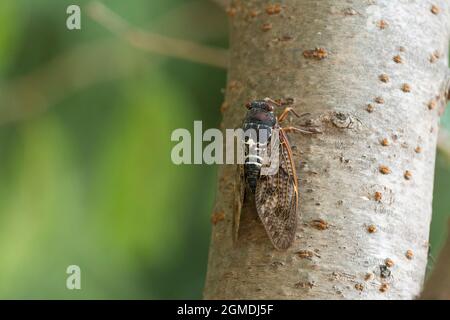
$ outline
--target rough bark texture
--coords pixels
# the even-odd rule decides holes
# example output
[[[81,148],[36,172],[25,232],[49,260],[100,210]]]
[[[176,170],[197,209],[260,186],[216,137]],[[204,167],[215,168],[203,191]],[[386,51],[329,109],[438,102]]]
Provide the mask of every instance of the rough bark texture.
[[[290,135],[296,160],[300,189],[298,214],[300,220],[294,245],[284,252],[273,249],[251,203],[244,208],[238,244],[232,244],[232,234],[234,166],[223,166],[220,171],[220,180],[215,209],[216,216],[224,213],[225,219],[216,223],[213,228],[207,277],[204,298],[212,299],[412,299],[420,294],[427,260],[435,155],[439,113],[445,103],[448,45],[450,30],[450,4],[444,0],[365,1],[307,0],[285,0],[280,8],[267,14],[267,1],[251,0],[231,2],[228,12],[231,17],[230,65],[223,125],[226,129],[240,127],[245,113],[244,102],[258,98],[293,98],[296,111],[304,116],[299,119],[291,119],[291,125],[316,125],[323,133],[314,135]]]

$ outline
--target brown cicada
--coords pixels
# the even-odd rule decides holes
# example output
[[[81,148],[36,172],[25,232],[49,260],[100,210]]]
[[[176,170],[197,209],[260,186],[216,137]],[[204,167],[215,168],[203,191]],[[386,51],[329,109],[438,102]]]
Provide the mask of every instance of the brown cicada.
[[[308,133],[314,132],[292,127],[282,128],[280,124],[290,112],[298,117],[297,113],[291,108],[286,108],[278,118],[274,113],[274,107],[281,105],[268,98],[262,100],[257,100],[247,104],[247,113],[243,125],[243,129],[245,133],[252,131],[257,133],[244,136],[244,164],[238,166],[235,188],[236,202],[234,221],[234,236],[237,241],[242,205],[247,198],[254,199],[258,215],[272,243],[276,249],[286,249],[290,247],[294,240],[297,226],[298,182],[292,151],[286,133],[293,131]],[[275,173],[261,174],[266,165],[264,160],[272,156],[274,152],[278,154]],[[278,142],[278,148],[273,148]]]

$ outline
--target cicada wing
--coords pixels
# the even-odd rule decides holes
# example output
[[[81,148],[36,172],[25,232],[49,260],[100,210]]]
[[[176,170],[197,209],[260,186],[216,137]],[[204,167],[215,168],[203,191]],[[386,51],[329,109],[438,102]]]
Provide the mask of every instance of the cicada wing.
[[[234,205],[233,228],[233,238],[234,242],[237,242],[239,233],[239,228],[242,209],[244,203],[245,195],[245,186],[244,165],[237,165],[236,171],[236,175],[234,181],[234,195],[235,201]]]
[[[286,249],[290,247],[294,241],[297,225],[297,207],[298,201],[297,178],[291,150],[287,138],[282,130],[280,130],[279,169],[277,173],[272,175],[265,175],[261,176],[257,183],[255,195],[255,201],[257,212],[274,247],[278,249]]]

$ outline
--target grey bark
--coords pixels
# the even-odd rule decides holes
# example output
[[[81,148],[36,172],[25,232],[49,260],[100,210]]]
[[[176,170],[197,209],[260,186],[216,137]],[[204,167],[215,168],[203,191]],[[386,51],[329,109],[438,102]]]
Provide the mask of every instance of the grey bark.
[[[294,107],[303,117],[291,120],[292,125],[311,125],[320,128],[322,135],[290,135],[298,172],[300,198],[298,212],[300,221],[294,245],[284,252],[273,249],[251,203],[244,207],[239,241],[233,245],[232,234],[234,166],[221,167],[215,215],[225,214],[213,227],[204,298],[212,299],[412,299],[420,294],[426,269],[436,146],[439,114],[448,99],[448,44],[450,33],[450,4],[444,0],[427,1],[419,0],[390,1],[282,0],[281,13],[269,15],[265,12],[267,1],[253,0],[231,2],[230,62],[223,128],[239,128],[245,113],[244,103],[250,100],[267,97],[278,99],[294,98]],[[323,47],[322,55],[313,49]]]

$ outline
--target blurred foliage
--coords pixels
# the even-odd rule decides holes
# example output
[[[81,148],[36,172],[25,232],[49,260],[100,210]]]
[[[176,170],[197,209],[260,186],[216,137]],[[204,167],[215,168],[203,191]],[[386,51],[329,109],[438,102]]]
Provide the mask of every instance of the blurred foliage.
[[[200,298],[206,271],[210,226],[209,219],[214,197],[216,168],[209,166],[174,166],[170,160],[171,132],[180,127],[191,128],[194,120],[202,119],[207,127],[218,127],[220,119],[219,107],[223,98],[220,92],[225,83],[225,71],[191,63],[152,55],[135,49],[122,50],[129,45],[82,14],[82,31],[68,31],[65,26],[67,6],[73,1],[33,0],[7,0],[0,3],[0,112],[6,112],[16,96],[8,101],[5,90],[11,83],[38,70],[45,70],[55,60],[75,52],[79,56],[67,61],[84,62],[78,66],[67,66],[67,72],[60,70],[46,94],[58,96],[45,99],[52,103],[39,112],[35,101],[29,101],[18,120],[0,126],[0,249],[2,256],[0,267],[0,298]],[[226,47],[226,20],[220,11],[206,1],[155,1],[139,0],[132,3],[108,0],[106,4],[134,25],[163,34]],[[68,291],[65,286],[67,265],[78,264],[82,271],[82,291]],[[207,22],[217,32],[193,35],[191,25],[199,32],[209,26],[193,19],[192,11],[209,12]],[[105,63],[109,58],[126,70],[106,79],[95,75],[110,73],[111,64]],[[99,45],[113,48],[112,57],[98,56],[93,62],[91,52],[98,52]],[[97,79],[73,91],[61,92],[51,88],[64,89],[87,78]],[[68,73],[79,67],[92,78]],[[83,10],[88,1],[78,1]],[[69,84],[61,86],[58,80]]]
[[[205,127],[218,127],[220,120],[219,107],[223,98],[220,90],[225,84],[226,71],[218,69],[154,55],[134,49],[83,14],[82,31],[68,31],[65,26],[66,7],[74,1],[39,0],[2,0],[0,4],[0,114],[7,117],[12,113],[8,108],[18,101],[26,105],[13,111],[16,117],[0,126],[0,298],[141,298],[145,299],[178,298],[200,298],[205,277],[210,231],[209,219],[214,199],[216,168],[211,166],[174,166],[170,160],[171,132],[177,128],[192,128],[193,120],[203,120]],[[120,0],[107,0],[105,4],[135,26],[165,35],[227,48],[226,16],[206,0],[136,0],[131,3]],[[447,159],[438,157],[431,242],[433,255],[440,248],[446,231],[443,223],[450,214],[450,167]],[[70,65],[59,65],[55,78],[38,78],[37,84],[46,89],[40,102],[33,100],[40,95],[28,95],[30,87],[21,85],[20,80],[50,70],[53,61],[62,61]],[[67,265],[78,264],[82,271],[82,291],[68,291],[65,286]],[[79,0],[82,10],[90,2]],[[111,72],[114,66],[120,66],[121,72]],[[14,95],[6,91],[15,87]],[[446,117],[445,123],[450,126],[450,118]],[[76,90],[66,90],[73,85]]]

